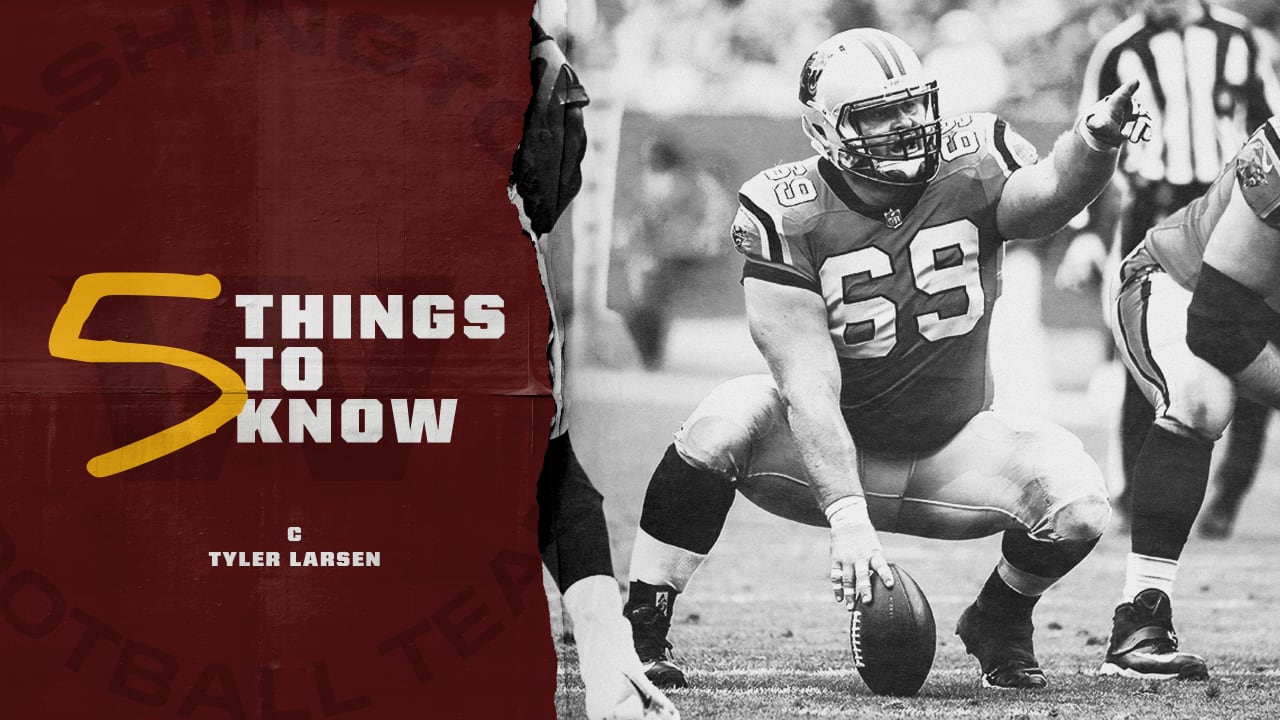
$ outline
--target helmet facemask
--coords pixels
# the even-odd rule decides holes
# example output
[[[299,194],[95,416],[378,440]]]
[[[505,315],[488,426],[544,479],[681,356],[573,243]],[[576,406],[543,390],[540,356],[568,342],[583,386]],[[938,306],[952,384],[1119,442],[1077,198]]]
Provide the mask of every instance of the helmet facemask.
[[[844,104],[834,113],[823,111],[821,125],[816,124],[808,115],[802,118],[804,128],[816,148],[841,169],[873,181],[892,185],[909,186],[929,182],[936,174],[939,166],[940,130],[936,82],[931,81],[925,86],[897,92],[882,97]],[[912,99],[923,103],[922,118],[916,123],[903,127],[872,133],[863,133],[864,118],[868,113],[879,109],[894,108]]]
[[[802,71],[799,98],[804,107],[801,124],[815,149],[844,171],[875,182],[897,186],[917,186],[931,181],[940,165],[941,126],[936,82],[927,77],[912,49],[893,35],[872,29],[853,29],[831,37],[811,54]]]
[[[931,82],[922,89],[908,90],[879,99],[845,104],[839,111],[834,127],[842,150],[843,169],[879,182],[900,185],[913,185],[931,181],[938,169],[941,124],[938,115],[936,82]],[[866,116],[885,111],[896,114],[899,107],[907,103],[915,103],[915,109],[910,114],[913,124],[874,132],[866,132]]]

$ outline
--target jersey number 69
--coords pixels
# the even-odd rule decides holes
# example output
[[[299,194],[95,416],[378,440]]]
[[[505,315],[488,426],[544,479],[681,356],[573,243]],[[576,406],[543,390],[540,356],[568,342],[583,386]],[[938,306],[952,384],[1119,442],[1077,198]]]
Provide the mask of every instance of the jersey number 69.
[[[936,311],[917,314],[915,318],[920,335],[930,342],[969,333],[985,313],[985,294],[978,269],[979,237],[977,228],[966,218],[943,225],[924,229],[918,232],[908,247],[914,288],[928,296],[962,289],[968,298],[966,312],[946,317]],[[893,275],[891,256],[879,247],[868,246],[849,253],[828,258],[820,270],[821,285],[828,304],[829,326],[838,354],[844,357],[863,359],[887,356],[897,344],[898,299],[882,294],[853,300],[856,284],[846,290],[846,281],[858,276],[875,279]],[[955,253],[946,253],[947,248],[959,248],[959,261],[940,262],[941,257],[955,257]]]

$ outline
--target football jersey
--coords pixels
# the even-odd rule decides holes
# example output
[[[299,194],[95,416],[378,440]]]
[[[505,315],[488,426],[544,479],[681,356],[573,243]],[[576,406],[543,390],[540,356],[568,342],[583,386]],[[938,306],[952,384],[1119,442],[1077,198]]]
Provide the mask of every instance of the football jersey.
[[[1149,231],[1144,241],[1147,252],[1173,280],[1186,289],[1194,289],[1203,260],[1204,251],[1213,230],[1224,211],[1236,184],[1250,209],[1269,227],[1280,229],[1280,116],[1273,116],[1255,132],[1222,171],[1207,192]],[[1134,259],[1140,260],[1140,252]]]
[[[827,310],[828,328],[842,371],[841,407],[856,446],[878,454],[902,455],[932,452],[957,433],[970,418],[990,405],[992,391],[987,354],[991,307],[999,293],[1004,239],[997,230],[996,209],[1007,177],[1019,167],[1035,161],[1035,149],[992,114],[972,114],[946,120],[942,127],[940,168],[935,178],[903,199],[901,206],[875,209],[863,202],[846,183],[844,173],[820,155],[763,171],[744,184],[732,232],[735,245],[746,257],[743,276],[800,288],[821,295]]]

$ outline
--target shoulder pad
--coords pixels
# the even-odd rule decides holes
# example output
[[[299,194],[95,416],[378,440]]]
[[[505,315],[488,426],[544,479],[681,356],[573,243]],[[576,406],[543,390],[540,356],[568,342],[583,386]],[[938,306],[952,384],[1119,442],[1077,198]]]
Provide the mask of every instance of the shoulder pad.
[[[752,205],[772,217],[780,227],[785,223],[789,228],[802,227],[806,229],[810,218],[822,211],[825,186],[818,172],[816,159],[781,164],[756,174],[743,185],[739,193],[740,203],[748,207]]]
[[[1280,229],[1280,118],[1273,117],[1253,134],[1236,157],[1236,178],[1244,198],[1252,211],[1270,227]]]
[[[982,165],[987,158],[993,158],[1001,173],[1007,175],[1021,167],[1035,163],[1039,159],[1034,146],[1009,127],[1005,121],[992,113],[971,113],[945,119],[942,124],[941,153],[943,164],[954,164],[959,167]]]
[[[822,215],[832,196],[818,173],[816,157],[804,161],[780,165],[758,174],[744,184],[738,195],[739,206],[731,228],[731,237],[735,247],[752,262],[771,267],[773,271],[766,272],[772,279],[785,278],[785,282],[810,287],[814,281],[814,271],[807,256],[807,235]]]

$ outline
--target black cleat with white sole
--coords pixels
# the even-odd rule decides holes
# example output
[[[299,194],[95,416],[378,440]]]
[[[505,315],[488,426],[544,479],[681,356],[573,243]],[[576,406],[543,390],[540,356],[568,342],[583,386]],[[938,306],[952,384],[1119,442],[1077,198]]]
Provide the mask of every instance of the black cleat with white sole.
[[[1105,660],[1098,673],[1104,675],[1150,680],[1208,680],[1209,674],[1205,660],[1198,655],[1179,651],[1178,640],[1173,628],[1170,598],[1159,589],[1149,588],[1139,593],[1132,602],[1123,603],[1116,608],[1113,623],[1113,628]]]
[[[1037,689],[1047,686],[1047,680],[1035,657],[1032,636],[1035,628],[1029,618],[1024,621],[1012,621],[1005,617],[996,617],[985,614],[975,602],[963,612],[957,624],[956,633],[962,641],[967,652],[977,658],[981,667],[984,686],[1009,689]]]

